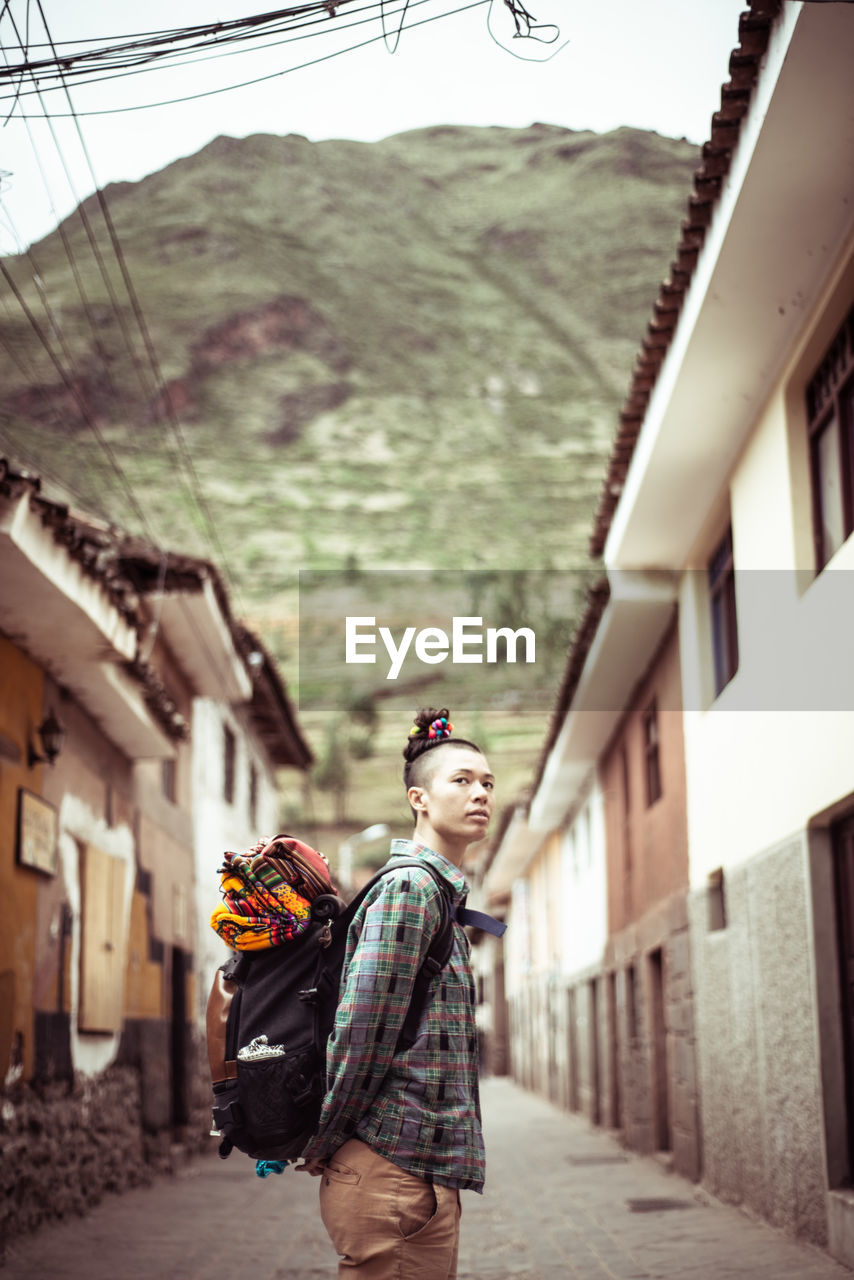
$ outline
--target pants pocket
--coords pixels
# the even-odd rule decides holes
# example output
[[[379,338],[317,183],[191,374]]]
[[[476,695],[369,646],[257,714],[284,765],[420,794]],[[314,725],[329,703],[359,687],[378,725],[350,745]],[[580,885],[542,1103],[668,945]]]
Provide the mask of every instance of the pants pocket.
[[[398,1199],[398,1229],[404,1240],[413,1240],[421,1233],[427,1230],[436,1217],[438,1210],[438,1202],[433,1184],[417,1178],[413,1175],[403,1174]]]
[[[334,1155],[326,1160],[322,1178],[327,1184],[332,1181],[345,1184],[357,1184],[360,1180],[361,1174],[343,1162],[338,1160]]]

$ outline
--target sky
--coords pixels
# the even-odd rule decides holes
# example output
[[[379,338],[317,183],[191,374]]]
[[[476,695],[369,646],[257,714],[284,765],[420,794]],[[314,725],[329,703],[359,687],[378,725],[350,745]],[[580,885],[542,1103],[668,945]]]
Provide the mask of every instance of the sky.
[[[404,31],[393,55],[384,47],[378,18],[343,32],[360,0],[354,0],[349,16],[345,5],[316,38],[199,62],[194,65],[71,88],[73,107],[80,115],[80,134],[70,119],[21,119],[21,111],[36,117],[43,111],[35,95],[12,103],[10,81],[3,81],[3,127],[0,133],[0,253],[15,252],[46,233],[98,184],[137,179],[197,150],[219,134],[299,133],[313,140],[347,138],[367,141],[434,124],[526,126],[536,121],[601,132],[629,125],[700,143],[707,138],[732,49],[738,42],[738,17],[747,0],[525,0],[537,22],[557,24],[561,36],[550,46],[512,39],[513,18],[501,0],[480,4],[454,16],[438,16],[468,0],[412,0],[406,19],[423,25]],[[171,0],[40,0],[46,21],[56,45],[99,36],[117,37],[247,15],[267,9],[234,0]],[[11,0],[11,12],[32,49],[46,38],[36,3]],[[21,58],[8,12],[0,22],[0,44],[9,63]],[[129,111],[123,109],[193,94],[211,95],[183,104]],[[41,98],[49,112],[68,112],[68,100],[58,90]],[[223,92],[229,85],[262,76],[274,76],[262,84]],[[339,47],[374,38],[368,47],[330,57]],[[312,67],[297,66],[318,56],[327,59]]]

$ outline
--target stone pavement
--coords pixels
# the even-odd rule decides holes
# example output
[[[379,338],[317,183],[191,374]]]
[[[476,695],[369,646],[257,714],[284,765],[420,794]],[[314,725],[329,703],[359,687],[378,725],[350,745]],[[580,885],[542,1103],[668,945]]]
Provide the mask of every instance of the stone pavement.
[[[459,1280],[721,1280],[746,1277],[768,1280],[851,1280],[852,1273],[818,1250],[799,1243],[710,1198],[701,1189],[662,1169],[656,1161],[624,1152],[612,1137],[499,1078],[482,1084],[488,1159],[488,1187],[484,1197],[464,1192]],[[292,1170],[261,1180],[254,1177],[251,1163],[237,1153],[224,1163],[213,1157],[196,1159],[174,1177],[105,1201],[87,1217],[49,1227],[8,1247],[2,1280],[230,1280],[239,1275],[254,1280],[335,1280],[336,1266],[316,1208],[317,1182]]]

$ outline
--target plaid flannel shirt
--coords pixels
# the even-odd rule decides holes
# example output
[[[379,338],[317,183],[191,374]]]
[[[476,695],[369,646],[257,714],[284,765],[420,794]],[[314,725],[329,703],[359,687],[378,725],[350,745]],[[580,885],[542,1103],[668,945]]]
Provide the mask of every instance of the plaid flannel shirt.
[[[440,892],[429,872],[411,866],[385,874],[369,893],[349,927],[336,1021],[327,1046],[327,1088],[317,1132],[303,1155],[310,1159],[325,1159],[350,1138],[357,1137],[381,1155],[419,1177],[452,1187],[482,1190],[485,1166],[478,1092],[478,1053],[475,1020],[475,990],[468,957],[470,947],[462,927],[455,923],[453,952],[445,968],[432,980],[413,1047],[395,1054],[397,1039],[408,1010],[413,983],[441,918]],[[389,868],[396,858],[421,857],[448,882],[456,906],[469,889],[459,869],[428,847],[405,839],[392,841]]]

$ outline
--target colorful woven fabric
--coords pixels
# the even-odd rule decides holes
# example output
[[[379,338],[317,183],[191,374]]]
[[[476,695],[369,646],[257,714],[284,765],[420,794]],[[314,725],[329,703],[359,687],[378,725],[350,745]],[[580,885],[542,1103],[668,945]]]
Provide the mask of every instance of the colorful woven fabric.
[[[291,837],[278,835],[273,841],[260,841],[246,854],[226,852],[220,872],[223,901],[212,913],[210,925],[228,945],[237,950],[254,951],[281,945],[297,937],[309,927],[311,902],[320,894],[334,892],[322,855]]]

